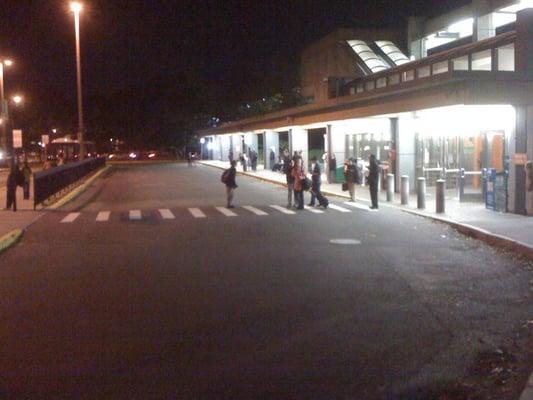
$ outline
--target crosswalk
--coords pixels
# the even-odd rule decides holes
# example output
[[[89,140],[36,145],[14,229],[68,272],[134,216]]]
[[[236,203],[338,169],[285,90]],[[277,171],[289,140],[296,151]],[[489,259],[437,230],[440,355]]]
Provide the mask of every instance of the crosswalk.
[[[229,208],[220,206],[199,208],[195,207],[186,208],[186,215],[195,219],[205,219],[216,214],[229,218],[234,218],[246,215],[258,216],[262,217],[277,214],[289,215],[294,216],[302,212],[316,214],[323,214],[331,212],[350,213],[355,209],[369,211],[368,207],[360,204],[347,202],[344,204],[351,207],[349,208],[331,203],[328,210],[306,206],[303,211],[299,211],[278,205],[271,205],[262,207],[247,205],[234,208]],[[155,211],[145,211],[137,209],[121,212],[113,212],[106,210],[97,212],[94,221],[98,223],[105,223],[111,221],[113,215],[120,214],[122,219],[133,221],[140,221],[154,215],[161,220],[176,220],[176,213],[182,213],[183,210],[172,210],[167,208],[163,208]],[[82,212],[70,212],[60,220],[61,223],[66,224],[74,223],[80,219]]]

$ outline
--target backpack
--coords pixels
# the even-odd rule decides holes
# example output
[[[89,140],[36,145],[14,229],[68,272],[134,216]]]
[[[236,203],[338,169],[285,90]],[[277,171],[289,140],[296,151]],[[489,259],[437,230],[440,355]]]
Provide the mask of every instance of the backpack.
[[[228,169],[224,170],[224,171],[221,176],[221,182],[225,184],[226,184],[228,179],[230,170]]]

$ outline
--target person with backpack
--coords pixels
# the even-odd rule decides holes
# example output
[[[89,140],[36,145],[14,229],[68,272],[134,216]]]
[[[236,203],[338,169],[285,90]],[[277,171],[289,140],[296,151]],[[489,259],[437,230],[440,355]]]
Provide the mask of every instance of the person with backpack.
[[[224,171],[222,175],[221,180],[226,186],[227,208],[234,208],[233,202],[234,194],[234,190],[238,187],[236,183],[236,166],[237,162],[232,159],[230,163],[231,167]]]
[[[359,172],[357,164],[355,158],[349,158],[345,164],[344,172],[345,178],[347,184],[350,197],[350,202],[355,202],[355,186],[359,181]]]
[[[23,163],[22,173],[24,177],[23,188],[24,200],[28,200],[30,196],[30,188],[31,176],[32,172],[27,160]]]
[[[283,166],[286,177],[287,188],[288,192],[288,199],[287,208],[292,208],[292,202],[294,191],[294,177],[292,176],[293,162],[289,155],[289,151],[285,148],[284,153]]]

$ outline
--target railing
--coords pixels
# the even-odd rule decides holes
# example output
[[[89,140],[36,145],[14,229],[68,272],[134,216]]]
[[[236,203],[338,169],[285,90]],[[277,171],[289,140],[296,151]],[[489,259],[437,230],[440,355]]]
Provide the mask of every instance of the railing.
[[[516,32],[512,31],[498,36],[449,50],[415,61],[410,62],[397,67],[378,72],[368,76],[357,79],[345,85],[341,90],[341,95],[350,95],[368,93],[381,90],[413,85],[438,77],[443,79],[451,77],[454,72],[486,71],[491,72],[515,72],[514,60]]]
[[[34,174],[34,209],[39,204],[43,202],[67,187],[78,181],[97,169],[105,165],[105,157],[100,157],[59,166],[51,169],[38,172]]]

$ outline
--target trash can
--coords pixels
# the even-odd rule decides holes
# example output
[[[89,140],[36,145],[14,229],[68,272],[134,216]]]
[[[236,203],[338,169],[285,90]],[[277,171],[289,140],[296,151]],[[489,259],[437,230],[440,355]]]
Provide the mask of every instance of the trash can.
[[[344,166],[339,166],[341,167],[337,167],[336,171],[335,180],[336,178],[336,183],[340,183],[345,181],[344,170]]]

